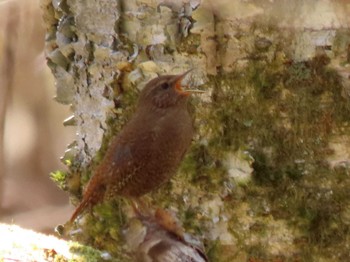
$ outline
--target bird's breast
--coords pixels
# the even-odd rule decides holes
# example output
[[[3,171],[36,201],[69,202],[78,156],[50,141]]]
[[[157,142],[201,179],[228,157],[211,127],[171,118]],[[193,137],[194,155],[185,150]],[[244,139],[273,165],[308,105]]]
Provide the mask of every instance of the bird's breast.
[[[123,189],[121,193],[124,195],[135,196],[140,196],[158,187],[165,182],[168,181],[175,172],[191,142],[193,134],[192,120],[186,110],[185,112],[177,112],[160,116],[156,119],[151,119],[142,126],[142,134],[133,141],[133,145],[131,146],[134,165],[132,177],[129,177],[130,181]]]

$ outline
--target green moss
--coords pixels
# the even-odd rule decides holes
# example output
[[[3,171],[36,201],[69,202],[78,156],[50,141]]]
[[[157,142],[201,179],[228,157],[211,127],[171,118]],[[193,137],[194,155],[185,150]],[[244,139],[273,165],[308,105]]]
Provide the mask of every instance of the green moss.
[[[195,235],[202,235],[203,233],[203,229],[197,218],[198,214],[199,214],[200,210],[199,208],[190,208],[186,210],[185,209],[182,213],[181,211],[182,218],[181,216],[182,226],[187,230],[185,231]]]
[[[58,171],[52,172],[50,173],[50,177],[59,187],[60,188],[64,190],[66,187],[66,181],[68,174],[67,172],[64,172],[60,170],[56,170]]]
[[[78,255],[80,259],[73,259],[72,262],[80,262],[99,261],[112,261],[114,262],[123,261],[116,258],[111,258],[107,253],[105,254],[102,252],[98,250],[88,246],[81,245],[76,243],[72,243],[70,249],[71,252]]]
[[[333,169],[328,166],[327,158],[332,152],[329,147],[330,140],[336,134],[347,134],[346,127],[350,120],[350,104],[348,98],[343,97],[343,88],[341,79],[337,72],[329,67],[329,58],[323,54],[303,62],[294,62],[288,54],[288,48],[291,40],[278,31],[271,23],[261,25],[257,23],[252,26],[250,33],[254,35],[250,43],[241,42],[248,45],[248,62],[245,68],[231,73],[221,73],[217,76],[209,76],[208,88],[213,90],[211,103],[201,103],[193,99],[193,115],[196,121],[197,136],[181,167],[179,174],[170,182],[151,195],[154,206],[169,207],[179,210],[178,214],[186,231],[202,236],[211,223],[205,215],[201,215],[201,207],[187,206],[184,199],[192,196],[172,192],[177,189],[176,182],[194,192],[198,192],[221,196],[229,175],[223,162],[227,153],[245,149],[253,159],[253,182],[239,189],[235,188],[223,198],[228,218],[238,201],[248,203],[253,220],[270,215],[275,220],[283,219],[288,221],[288,225],[301,235],[295,238],[295,245],[297,249],[296,261],[317,261],[321,257],[333,259],[332,253],[337,255],[336,259],[347,260],[350,256],[347,250],[340,248],[348,244],[349,226],[341,218],[343,210],[341,203],[350,199],[349,186],[350,188],[349,168]],[[123,208],[126,203],[118,200],[106,202],[95,207],[92,214],[86,214],[82,233],[77,238],[102,250],[108,250],[112,255],[120,254],[123,243],[120,232],[126,221]],[[106,132],[101,149],[91,166],[97,165],[101,161],[111,139],[122,127],[133,112],[137,94],[136,89],[129,89],[118,103],[117,112],[108,119],[110,129]],[[233,236],[239,243],[239,248],[247,254],[249,259],[268,261],[283,259],[270,254],[264,243],[252,243],[239,227],[240,223],[231,222],[229,226]],[[219,242],[205,239],[209,261],[220,261],[224,248]],[[264,222],[259,222],[251,226],[249,233],[258,238],[264,239],[269,228]],[[178,51],[187,50],[190,45],[195,51],[200,40],[191,35],[178,46]],[[272,42],[263,48],[252,44],[265,33]],[[52,175],[56,181],[63,186],[68,175],[59,172]],[[80,170],[81,186],[85,184],[91,175],[91,171]],[[239,214],[235,214],[239,220]]]
[[[300,247],[303,253],[298,259],[302,261],[312,261],[306,252],[320,253],[327,258],[325,247],[335,247],[343,245],[347,242],[346,236],[349,231],[349,226],[339,219],[342,209],[340,204],[350,197],[338,184],[346,185],[350,183],[348,174],[344,171],[338,171],[328,167],[326,159],[332,152],[329,148],[329,142],[335,133],[341,132],[341,127],[348,125],[350,113],[350,102],[342,96],[343,88],[340,77],[337,72],[328,67],[330,60],[326,55],[320,55],[304,62],[294,62],[288,58],[282,59],[276,55],[271,60],[266,57],[254,54],[243,73],[222,74],[217,77],[210,78],[209,86],[213,87],[212,102],[210,108],[198,108],[197,111],[208,113],[203,127],[198,129],[211,135],[206,137],[206,143],[193,146],[183,170],[197,176],[191,181],[195,184],[201,181],[208,185],[207,190],[211,192],[219,192],[222,186],[219,182],[226,172],[221,164],[223,153],[229,151],[236,151],[240,148],[245,148],[254,159],[254,183],[244,188],[246,194],[245,201],[249,202],[256,216],[267,214],[262,203],[267,201],[271,214],[277,219],[287,219],[290,224],[304,232],[310,248]],[[270,258],[262,246],[248,246],[247,250],[251,257],[262,259]],[[274,43],[276,52],[281,52],[284,43]],[[347,256],[346,252],[340,252],[342,257]],[[274,31],[270,26],[268,32]],[[258,230],[257,234],[263,233]]]
[[[199,144],[195,144],[191,149],[184,161],[181,167],[181,172],[189,175],[185,179],[189,180],[192,184],[199,188],[203,190],[208,190],[209,188],[213,191],[215,187],[218,191],[220,185],[223,180],[224,176],[221,175],[225,171],[219,161],[217,161],[217,155],[215,155],[215,151],[210,151],[209,147]]]
[[[113,256],[118,258],[121,254],[125,255],[124,259],[128,259],[128,257],[123,250],[124,246],[123,242],[123,238],[121,234],[122,229],[125,225],[126,221],[124,208],[127,203],[121,199],[118,199],[110,201],[106,201],[95,206],[92,212],[85,214],[85,220],[82,226],[83,231],[73,236],[75,240],[88,244],[101,250],[107,250]]]
[[[185,38],[183,38],[181,42],[180,41],[176,47],[178,52],[185,52],[191,54],[197,54],[198,52],[198,50],[201,44],[201,36],[198,34],[190,34]]]
[[[217,261],[218,257],[219,258],[222,251],[222,246],[218,240],[216,241],[212,241],[208,247],[207,248],[207,252],[208,260],[211,261]]]
[[[254,261],[254,260],[261,261],[268,261],[269,256],[266,254],[265,247],[261,245],[257,244],[259,245],[254,245],[249,247],[247,251],[249,258]]]

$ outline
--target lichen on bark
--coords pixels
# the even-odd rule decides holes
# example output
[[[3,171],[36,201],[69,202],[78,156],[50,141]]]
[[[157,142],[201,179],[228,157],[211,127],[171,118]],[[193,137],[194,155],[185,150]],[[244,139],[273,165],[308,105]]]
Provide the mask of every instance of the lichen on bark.
[[[345,15],[334,16],[329,10],[330,6],[337,9],[341,3],[332,4],[322,1],[314,8],[320,11],[324,19],[317,21],[314,14],[308,17],[305,12],[311,6],[296,1],[290,8],[301,12],[284,14],[286,4],[276,3],[229,1],[223,0],[214,5],[209,1],[108,1],[83,3],[68,1],[43,1],[47,32],[47,47],[49,64],[57,80],[57,100],[68,104],[72,103],[78,131],[77,141],[72,146],[64,159],[70,168],[66,175],[66,189],[77,193],[93,172],[93,166],[98,163],[112,135],[117,133],[130,115],[138,92],[148,80],[162,73],[178,73],[190,68],[195,68],[189,83],[207,90],[207,94],[192,99],[191,104],[196,132],[195,139],[177,175],[168,184],[144,198],[154,206],[165,208],[173,212],[186,231],[204,243],[206,252],[212,261],[274,260],[290,260],[349,259],[349,253],[341,248],[349,244],[346,236],[349,231],[349,194],[346,188],[350,185],[348,151],[339,145],[349,134],[349,75],[347,55],[350,40]],[[123,250],[122,230],[128,223],[129,207],[124,199],[116,199],[97,206],[78,226],[84,229],[78,236],[81,240],[118,256]],[[62,173],[57,173],[56,177],[62,179]]]

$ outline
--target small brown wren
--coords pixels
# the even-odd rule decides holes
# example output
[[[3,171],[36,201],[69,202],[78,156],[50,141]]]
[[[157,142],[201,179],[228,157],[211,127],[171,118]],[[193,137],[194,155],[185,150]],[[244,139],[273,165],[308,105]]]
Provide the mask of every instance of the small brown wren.
[[[139,197],[157,188],[172,177],[176,171],[190,144],[193,136],[192,120],[188,112],[187,104],[190,93],[195,92],[204,92],[199,90],[184,90],[181,86],[181,80],[190,72],[188,71],[180,75],[166,75],[158,77],[148,82],[141,92],[136,110],[130,121],[124,127],[121,131],[112,141],[101,163],[96,169],[86,188],[81,202],[71,217],[70,222],[73,222],[76,218],[87,206],[91,207],[102,201],[106,193],[112,196]]]

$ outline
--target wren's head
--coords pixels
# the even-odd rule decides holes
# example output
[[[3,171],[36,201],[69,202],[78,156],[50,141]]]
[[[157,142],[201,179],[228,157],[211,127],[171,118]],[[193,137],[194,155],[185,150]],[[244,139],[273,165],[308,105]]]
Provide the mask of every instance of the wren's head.
[[[144,88],[141,93],[139,101],[139,106],[148,106],[159,108],[167,108],[176,106],[180,104],[185,104],[189,95],[192,90],[183,90],[181,86],[181,81],[186,75],[189,71],[179,75],[166,75],[160,76],[151,80]]]

